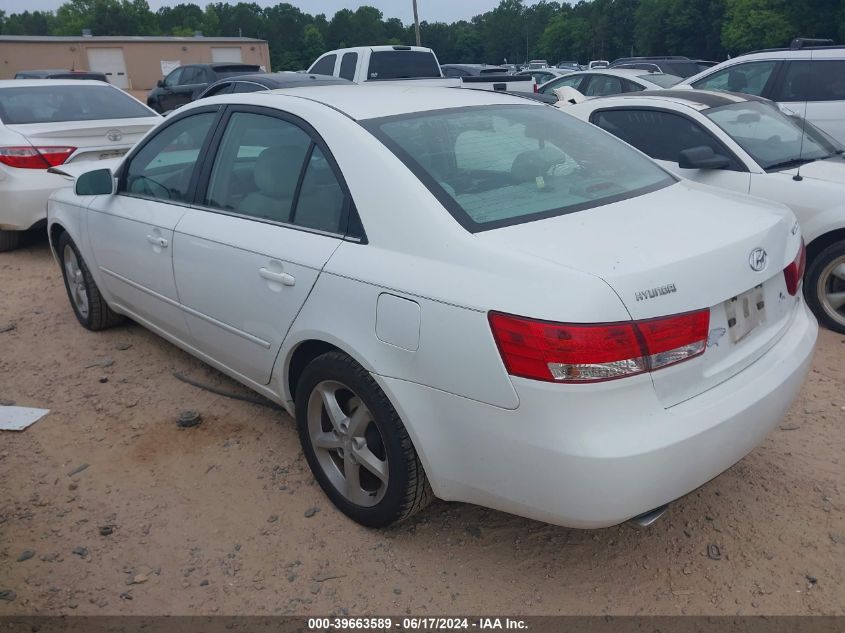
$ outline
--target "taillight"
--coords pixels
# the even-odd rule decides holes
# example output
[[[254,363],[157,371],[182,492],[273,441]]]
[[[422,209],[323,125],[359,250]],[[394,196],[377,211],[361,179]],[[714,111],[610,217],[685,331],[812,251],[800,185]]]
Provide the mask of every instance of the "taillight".
[[[802,238],[798,254],[793,262],[792,262],[783,270],[788,292],[793,296],[797,294],[800,288],[802,279],[806,268],[806,247]]]
[[[13,167],[27,169],[44,169],[63,164],[77,148],[71,147],[54,147],[9,146],[0,148],[0,163]]]
[[[488,313],[491,329],[508,373],[515,376],[552,382],[578,383],[603,381],[631,376],[655,370],[693,358],[705,352],[709,326],[709,309],[651,320],[598,324],[567,324],[536,320],[497,312]]]
[[[539,92],[539,88],[537,83],[535,81],[533,87],[533,92],[536,94],[540,93]]]

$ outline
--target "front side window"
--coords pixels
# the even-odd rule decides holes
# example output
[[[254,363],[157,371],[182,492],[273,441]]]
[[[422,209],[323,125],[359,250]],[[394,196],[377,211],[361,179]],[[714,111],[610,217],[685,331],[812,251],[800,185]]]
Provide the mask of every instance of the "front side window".
[[[589,80],[585,95],[590,97],[599,96],[605,96],[618,94],[623,92],[622,80],[618,77],[606,75],[593,75]]]
[[[759,96],[763,93],[770,78],[778,62],[774,61],[761,61],[738,64],[712,74],[692,85],[697,89],[737,92]]]
[[[260,219],[289,224],[334,233],[340,233],[345,197],[332,168],[325,156],[309,135],[297,125],[279,118],[256,113],[236,112],[230,118],[213,165],[207,193],[204,200],[205,205]]]
[[[542,88],[541,92],[546,93],[558,88],[567,87],[578,89],[585,76],[581,75],[573,75],[571,76],[566,76],[550,82]]]
[[[122,91],[105,84],[101,85],[81,85],[29,86],[0,88],[0,121],[7,124],[52,123],[58,122],[151,117],[157,116],[138,101]]]
[[[192,66],[184,67],[184,70],[180,80],[180,85],[191,85],[203,82],[202,81],[202,69]]]
[[[352,80],[354,79],[358,58],[358,54],[353,52],[344,54],[341,61],[340,71],[339,74],[341,78]]]
[[[711,148],[715,154],[726,155],[725,149],[715,138],[698,124],[683,116],[669,112],[652,110],[635,110],[616,109],[594,112],[590,121],[628,143],[654,159],[678,163],[681,150],[704,146]],[[738,166],[734,163],[731,169],[738,170]]]
[[[180,85],[181,80],[183,72],[186,70],[185,67],[179,67],[171,72],[165,79],[164,84],[169,87]]]
[[[167,201],[182,202],[189,201],[190,184],[198,163],[200,152],[216,114],[212,112],[205,112],[187,117],[165,127],[153,135],[147,143],[128,161],[119,192]]]
[[[780,91],[775,100],[783,102],[796,102],[845,101],[845,60],[814,60],[812,61],[797,61],[789,63]]]
[[[825,135],[808,122],[796,116],[786,116],[775,104],[749,101],[715,108],[705,111],[705,115],[733,139],[765,169],[775,169],[795,166],[803,162],[807,162],[835,155],[839,148]]]
[[[672,184],[676,180],[648,159],[592,126],[553,108],[524,105],[506,106],[502,105],[430,111],[363,121],[363,125],[393,152],[424,183],[463,227],[472,232],[580,211],[643,194]]]
[[[335,54],[331,54],[325,56],[318,60],[310,70],[309,73],[314,74],[333,75],[337,56]]]

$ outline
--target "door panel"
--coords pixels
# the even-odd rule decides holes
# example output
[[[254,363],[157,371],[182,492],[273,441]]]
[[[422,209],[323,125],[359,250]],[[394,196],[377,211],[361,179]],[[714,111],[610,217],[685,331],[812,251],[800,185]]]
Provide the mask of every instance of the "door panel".
[[[125,163],[117,194],[97,197],[88,209],[88,229],[91,245],[104,288],[115,302],[140,317],[182,339],[188,339],[188,328],[180,307],[173,273],[172,254],[175,228],[192,200],[192,185],[203,148],[217,112],[205,111],[178,119],[156,131]]]
[[[341,241],[337,238],[264,223],[245,218],[192,209],[182,219],[175,235],[174,264],[176,283],[190,329],[199,349],[227,367],[252,380],[264,384],[269,382],[274,361],[286,333],[311,290],[321,270]]]

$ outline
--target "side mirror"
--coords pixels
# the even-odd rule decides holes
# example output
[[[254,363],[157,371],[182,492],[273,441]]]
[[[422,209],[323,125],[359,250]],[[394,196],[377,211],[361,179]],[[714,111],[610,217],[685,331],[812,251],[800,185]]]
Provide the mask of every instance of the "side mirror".
[[[99,195],[109,195],[113,193],[114,189],[114,178],[111,170],[105,168],[84,173],[77,178],[74,189],[75,193],[82,196]]]
[[[163,79],[159,79],[157,82],[156,86],[160,88],[164,87],[165,84]]]
[[[709,169],[713,170],[724,169],[730,165],[730,161],[728,157],[715,153],[711,147],[707,146],[700,146],[686,149],[680,152],[678,160],[679,167],[683,169]]]

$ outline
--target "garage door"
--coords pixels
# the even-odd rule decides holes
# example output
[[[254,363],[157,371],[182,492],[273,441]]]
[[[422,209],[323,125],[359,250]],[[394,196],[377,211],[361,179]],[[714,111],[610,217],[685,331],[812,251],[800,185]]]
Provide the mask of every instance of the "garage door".
[[[212,62],[228,62],[241,63],[242,61],[241,47],[212,47]]]
[[[104,73],[111,84],[122,89],[128,89],[129,85],[124,56],[123,49],[119,48],[88,48],[87,53],[88,57],[89,69],[93,71]]]

